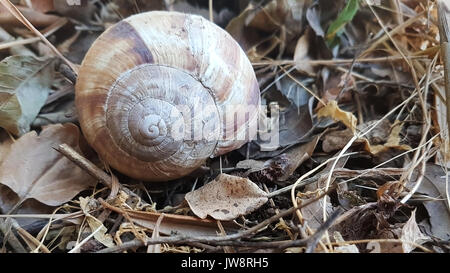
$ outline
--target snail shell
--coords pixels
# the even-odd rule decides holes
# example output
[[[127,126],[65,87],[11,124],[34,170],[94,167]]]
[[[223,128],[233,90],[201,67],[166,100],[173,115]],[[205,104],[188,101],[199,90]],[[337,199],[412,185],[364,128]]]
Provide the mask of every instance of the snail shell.
[[[76,102],[81,128],[87,140],[103,160],[119,171],[131,177],[147,181],[165,181],[181,177],[191,172],[203,164],[207,158],[217,156],[238,148],[255,136],[260,102],[259,87],[251,64],[240,47],[227,32],[202,17],[174,12],[153,11],[132,16],[110,27],[93,43],[81,65],[76,86]],[[202,132],[201,136],[195,136],[195,132]]]

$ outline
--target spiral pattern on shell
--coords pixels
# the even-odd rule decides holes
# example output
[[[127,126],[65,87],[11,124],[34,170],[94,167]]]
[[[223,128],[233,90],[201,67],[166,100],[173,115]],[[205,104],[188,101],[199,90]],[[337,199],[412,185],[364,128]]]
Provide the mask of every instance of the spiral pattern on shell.
[[[76,85],[76,104],[83,133],[90,144],[102,158],[114,168],[132,177],[148,181],[166,181],[188,174],[205,162],[208,157],[219,155],[240,147],[251,138],[257,123],[260,95],[257,81],[251,65],[244,52],[228,33],[202,17],[174,12],[153,11],[132,16],[107,29],[93,44],[82,63]],[[234,116],[234,111],[243,106],[254,109],[242,119],[230,119],[225,116]],[[200,139],[192,136],[194,124],[201,124],[201,131],[206,133]]]

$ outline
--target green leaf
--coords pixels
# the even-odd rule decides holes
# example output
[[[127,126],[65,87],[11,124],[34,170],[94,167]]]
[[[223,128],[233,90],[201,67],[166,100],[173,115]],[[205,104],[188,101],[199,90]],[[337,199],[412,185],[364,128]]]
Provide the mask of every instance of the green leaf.
[[[50,87],[53,81],[53,58],[40,59],[30,56],[10,56],[0,62],[0,126],[15,135],[21,135],[29,131],[31,124],[38,114],[42,106],[44,105],[50,91]]]
[[[342,11],[341,11],[336,20],[332,22],[327,31],[326,36],[328,43],[332,43],[336,36],[336,35],[341,33],[343,29],[344,26],[353,19],[359,8],[358,0],[348,0],[348,1],[346,5]]]

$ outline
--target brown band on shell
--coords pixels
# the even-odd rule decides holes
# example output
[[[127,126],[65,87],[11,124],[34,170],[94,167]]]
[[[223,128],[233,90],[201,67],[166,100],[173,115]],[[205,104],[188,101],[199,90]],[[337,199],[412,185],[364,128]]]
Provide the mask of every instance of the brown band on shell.
[[[136,57],[137,62],[136,65],[148,63],[153,63],[154,61],[152,54],[148,48],[142,40],[139,34],[133,26],[126,21],[121,21],[118,23],[108,31],[105,34],[102,38],[103,39],[114,45],[116,42],[123,41],[127,41],[128,45],[126,52],[128,56],[132,55]]]

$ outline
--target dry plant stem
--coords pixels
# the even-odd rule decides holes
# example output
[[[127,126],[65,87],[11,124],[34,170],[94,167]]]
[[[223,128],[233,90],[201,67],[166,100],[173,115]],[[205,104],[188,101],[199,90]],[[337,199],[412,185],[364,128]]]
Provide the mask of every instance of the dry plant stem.
[[[313,91],[308,88],[302,83],[292,76],[290,75],[289,71],[287,71],[282,67],[280,65],[280,69],[291,79],[296,83],[299,85],[309,93],[321,103],[321,104],[326,105],[322,99],[316,95]]]
[[[428,67],[425,77],[423,96],[419,93],[418,97],[420,102],[423,115],[422,137],[419,143],[419,146],[426,142],[427,136],[429,131],[431,127],[431,123],[428,111],[427,111],[425,103],[429,88],[429,84],[431,72],[432,68],[436,62],[437,58],[437,54]],[[419,160],[425,160],[426,152],[425,146],[424,148],[419,149],[415,152],[408,171],[404,173],[400,179],[400,182],[404,185],[410,180],[414,170],[419,164]],[[400,201],[405,204],[407,200],[411,197],[414,192],[413,191]],[[422,178],[419,176],[414,189],[418,190],[417,189],[421,182]],[[423,174],[425,171],[426,166],[424,161],[423,164]],[[418,158],[421,152],[422,154],[421,159]],[[428,144],[429,148],[431,147],[431,144]]]
[[[261,242],[244,241],[236,240],[232,241],[228,240],[210,242],[208,243],[217,246],[236,246],[258,248],[272,248],[282,250],[291,247],[306,246],[313,245],[317,245],[318,239],[316,238],[320,238],[328,228],[332,226],[333,222],[337,219],[340,214],[340,210],[338,210],[330,216],[330,217],[317,231],[314,235],[305,239],[281,241]],[[136,248],[144,246],[143,242],[135,239],[131,241],[126,242],[119,246],[105,249],[99,251],[96,253],[106,253],[119,252],[127,250],[132,248]],[[188,244],[192,245],[200,243],[187,239],[178,239],[175,237],[167,237],[163,238],[160,238],[160,240],[151,240],[147,241],[147,244],[169,243],[180,244]],[[213,250],[217,250],[216,248],[209,246],[209,248]],[[170,240],[163,240],[165,239],[172,239]]]
[[[379,168],[380,167],[400,157],[419,149],[428,144],[432,142],[436,137],[440,135],[441,134],[437,134],[432,137],[425,143],[413,149],[402,153],[388,160],[377,165],[371,169],[363,171],[362,172],[362,173],[354,177],[341,182],[339,184],[347,183],[355,180],[359,178],[363,177],[370,172],[378,170]],[[403,174],[403,172],[399,174]]]
[[[18,233],[27,244],[31,250],[32,249],[33,249],[32,253],[38,253],[39,249],[40,250],[44,253],[50,253],[50,250],[45,246],[41,244],[39,240],[38,240],[30,234],[25,230],[21,228],[17,228],[17,231]]]
[[[399,168],[385,168],[362,170],[354,170],[343,168],[339,168],[334,170],[333,176],[336,178],[351,178],[351,180],[358,178],[370,178],[384,176],[397,176],[402,174],[406,170]],[[324,174],[318,174],[313,177],[304,180],[295,187],[298,188],[309,184],[315,182],[322,177],[324,177]],[[268,193],[267,197],[271,198],[274,196],[288,192],[292,189],[294,185],[290,185],[272,192]],[[354,153],[348,153],[343,156],[347,156]]]
[[[305,63],[314,66],[319,66],[321,65],[332,66],[344,64],[348,64],[350,65],[353,61],[353,59],[335,59],[331,60],[318,60],[298,61],[296,62],[292,60],[275,60],[255,62],[251,64],[254,66],[264,66],[268,65],[272,66],[289,65],[301,64]],[[368,63],[389,62],[402,60],[405,59],[401,56],[389,56],[385,57],[363,58],[357,58],[355,62],[360,63]],[[425,58],[424,56],[408,56],[407,59],[420,59]]]
[[[25,55],[36,56],[36,54],[25,46],[16,44],[16,45],[9,47],[9,51],[11,55]],[[24,40],[15,40],[16,38],[9,34],[7,31],[0,27],[0,39],[1,41],[5,41],[7,42],[0,43],[0,49],[2,49],[2,45],[6,44],[7,43],[13,43],[10,41],[16,42],[16,43]]]
[[[71,68],[67,65],[63,63],[59,66],[59,72],[65,76],[72,84],[75,84],[76,82],[77,76]]]
[[[438,24],[440,36],[441,50],[441,54],[444,65],[444,70],[446,103],[447,127],[450,131],[450,22],[447,21],[447,17],[450,12],[448,8],[450,5],[446,5],[442,0],[437,0],[438,10],[438,16],[439,24]]]
[[[79,243],[71,250],[70,249],[69,253],[78,253],[79,249],[97,233],[102,227],[103,226],[99,226],[98,228],[83,240]]]
[[[56,150],[58,151],[78,166],[84,170],[93,177],[99,180],[103,184],[112,190],[113,183],[112,185],[112,178],[95,165],[81,155],[69,146],[66,144],[61,144]],[[145,201],[141,200],[141,198],[133,192],[127,188],[123,187],[123,185],[119,183],[120,190],[124,191],[126,193],[131,196],[138,198],[145,205],[149,205]]]
[[[265,228],[270,224],[282,218],[291,214],[298,209],[305,207],[315,202],[335,189],[331,189],[330,191],[326,192],[315,198],[301,205],[297,208],[293,207],[289,209],[279,213],[244,231],[229,235],[223,236],[212,236],[192,237],[184,236],[162,237],[154,239],[148,239],[144,242],[140,240],[136,239],[132,241],[124,243],[123,245],[109,248],[98,251],[100,253],[108,253],[120,251],[136,247],[140,247],[151,244],[168,243],[203,243],[217,246],[224,245],[248,246],[253,242],[242,242],[237,240],[248,237],[255,233],[256,233]],[[99,200],[105,208],[112,209],[119,212],[119,208],[114,207],[102,200]],[[306,242],[306,240],[301,240],[302,242]],[[126,243],[126,248],[123,247]]]
[[[344,210],[340,207],[338,207],[330,216],[319,228],[313,235],[308,238],[309,242],[307,244],[306,253],[313,253],[316,248],[317,244],[319,243],[321,238],[327,231],[342,212]]]
[[[411,62],[406,56],[398,44],[393,38],[392,36],[392,32],[389,32],[386,28],[378,14],[377,14],[368,0],[365,0],[365,1],[369,8],[376,18],[379,24],[382,28],[385,33],[391,41],[397,50],[404,59],[410,68],[414,83],[417,89],[418,90],[419,90],[419,86],[416,73],[413,66]],[[399,26],[397,26],[398,30],[396,31],[401,31],[406,26],[404,26],[409,20],[403,24]],[[372,44],[371,48],[373,49],[376,47],[373,47],[375,43],[373,44]],[[364,51],[369,53],[369,50]],[[421,15],[423,12],[419,14]],[[413,22],[416,20],[412,20]]]
[[[268,198],[269,200],[270,206],[274,209],[276,214],[280,213],[279,207],[278,209],[275,204],[275,203],[272,198]],[[286,229],[288,230],[284,230],[291,239],[294,239],[294,235],[292,233],[290,229]],[[269,191],[266,185],[267,184],[263,184],[264,191],[268,194],[269,194]],[[283,218],[280,218],[279,221],[281,224],[286,225],[287,225]]]
[[[5,43],[0,43],[0,50],[1,50],[12,47],[33,43],[41,40],[41,38],[39,37],[31,37],[33,38],[20,39],[11,41],[3,42]],[[65,18],[60,18],[62,19],[58,20],[46,29],[48,29],[48,31],[43,31],[43,36],[46,37],[52,34],[58,30],[68,22],[69,21]]]
[[[56,55],[60,58],[77,74],[78,74],[78,68],[71,62],[67,59],[48,41],[46,37],[35,28],[14,5],[8,0],[0,0],[0,4],[1,2],[7,10],[12,14],[20,21],[30,30],[38,36]]]
[[[11,225],[7,223],[8,219],[6,220],[0,219],[0,230],[3,234],[4,240],[8,240],[7,241],[12,248],[16,253],[27,253],[27,251],[12,231],[12,227]]]
[[[418,160],[418,164],[412,168],[410,169],[415,169],[419,163],[420,164],[421,164],[421,168],[419,171],[418,176],[416,180],[416,182],[413,188],[400,202],[404,204],[409,200],[418,189],[424,177],[426,169],[426,162],[429,149],[430,150],[433,143],[431,142],[430,142],[426,150],[423,154]],[[408,179],[410,178],[409,176]]]
[[[383,36],[372,43],[370,47],[364,51],[361,55],[363,56],[373,50],[380,44],[386,41],[391,38],[391,37],[404,29],[413,23],[426,13],[424,12],[426,11],[422,11],[415,16],[410,18],[402,24],[397,26],[389,32],[385,30],[384,25],[380,24],[385,32],[384,36]],[[376,17],[379,19],[378,14],[375,13],[372,7],[369,3],[367,3],[369,1],[366,0],[366,2]],[[401,54],[403,59],[407,58],[399,51]],[[381,20],[378,21],[381,23]]]
[[[209,20],[212,22],[214,22],[213,13],[213,0],[209,0]]]

